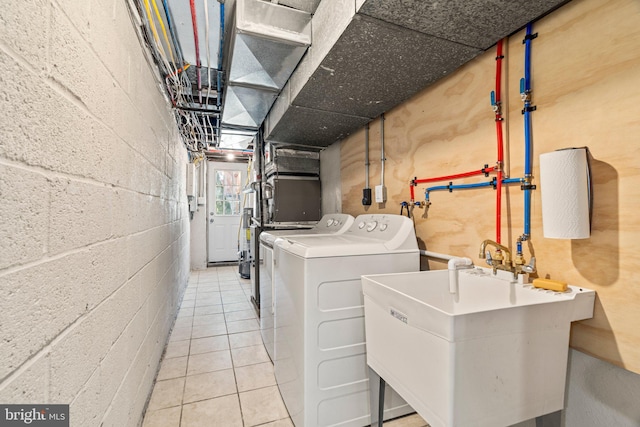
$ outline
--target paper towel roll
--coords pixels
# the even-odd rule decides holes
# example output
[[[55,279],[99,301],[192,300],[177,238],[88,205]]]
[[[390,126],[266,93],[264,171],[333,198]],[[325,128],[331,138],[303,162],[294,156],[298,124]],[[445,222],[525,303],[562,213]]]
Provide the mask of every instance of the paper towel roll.
[[[588,171],[587,148],[575,148],[540,154],[540,182],[542,205],[543,233],[545,238],[578,239],[590,238],[590,195]]]

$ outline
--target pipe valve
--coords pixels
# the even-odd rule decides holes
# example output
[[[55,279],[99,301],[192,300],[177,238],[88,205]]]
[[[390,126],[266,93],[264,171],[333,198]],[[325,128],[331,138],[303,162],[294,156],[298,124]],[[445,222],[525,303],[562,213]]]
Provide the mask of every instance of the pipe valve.
[[[491,91],[490,96],[492,109],[496,115],[500,115],[501,113],[501,101],[497,100],[496,99],[496,95],[495,91]]]

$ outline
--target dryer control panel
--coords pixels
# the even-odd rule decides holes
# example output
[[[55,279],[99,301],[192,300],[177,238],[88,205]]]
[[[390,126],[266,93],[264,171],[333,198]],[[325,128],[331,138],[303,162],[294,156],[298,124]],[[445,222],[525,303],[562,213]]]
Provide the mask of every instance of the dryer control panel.
[[[353,223],[354,218],[351,215],[339,213],[329,214],[324,215],[318,223],[314,227],[315,232],[320,233],[334,233],[346,228],[350,227]]]

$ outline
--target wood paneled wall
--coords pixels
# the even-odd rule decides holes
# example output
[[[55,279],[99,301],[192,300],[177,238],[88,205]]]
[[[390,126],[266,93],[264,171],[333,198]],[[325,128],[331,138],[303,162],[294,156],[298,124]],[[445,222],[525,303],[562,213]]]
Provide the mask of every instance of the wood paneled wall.
[[[538,276],[562,280],[598,291],[594,319],[573,324],[571,345],[575,348],[640,374],[640,286],[636,277],[640,274],[640,2],[633,0],[574,0],[536,23],[533,28],[539,35],[532,43],[532,75],[533,103],[538,108],[532,115],[533,129],[534,173],[537,178],[539,155],[559,148],[588,146],[593,156],[594,208],[592,238],[584,240],[556,240],[543,238],[539,189],[533,192],[531,246],[525,253],[527,261],[533,249],[538,260]],[[495,78],[495,53],[492,49],[386,114],[385,133],[387,203],[364,207],[360,204],[364,182],[364,129],[341,142],[342,203],[344,212],[356,215],[363,213],[400,213],[400,201],[409,200],[409,180],[415,176],[423,178],[473,170],[496,163],[496,142],[494,118],[489,101]],[[417,235],[422,246],[435,251],[470,257],[479,265],[478,248],[483,239],[495,237],[495,190],[485,189],[431,193],[431,205],[426,216],[424,210],[414,210]],[[519,95],[519,81],[523,74],[523,31],[510,38],[506,44],[503,90],[507,116],[505,122],[507,170],[512,178],[523,175],[523,131],[522,102]],[[502,213],[502,242],[513,249],[517,237],[523,232],[523,195],[518,185],[504,189]],[[380,119],[370,123],[371,188],[380,181]],[[423,200],[425,185],[416,188],[416,199]],[[455,182],[476,182],[490,179],[482,176]],[[446,268],[445,264],[430,261],[430,268]]]

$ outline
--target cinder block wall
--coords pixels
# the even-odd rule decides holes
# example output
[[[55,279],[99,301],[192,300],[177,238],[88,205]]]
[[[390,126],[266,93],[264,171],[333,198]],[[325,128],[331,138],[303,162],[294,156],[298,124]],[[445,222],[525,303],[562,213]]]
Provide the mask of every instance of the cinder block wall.
[[[168,107],[144,57],[124,0],[7,0],[0,7],[0,291],[0,403],[63,403],[71,405],[71,426],[135,426],[139,423],[189,271],[189,233],[185,187],[186,157]]]

